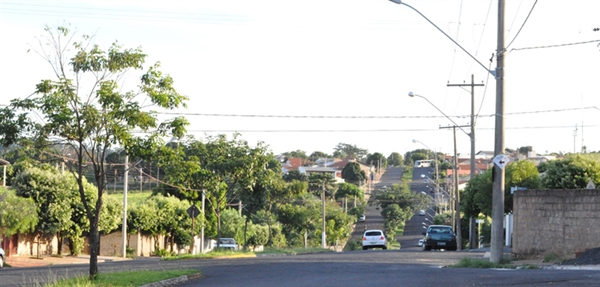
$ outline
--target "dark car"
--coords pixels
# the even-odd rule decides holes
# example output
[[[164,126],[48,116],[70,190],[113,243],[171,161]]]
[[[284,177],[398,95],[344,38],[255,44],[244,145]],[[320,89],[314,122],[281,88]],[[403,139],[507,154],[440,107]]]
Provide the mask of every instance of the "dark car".
[[[427,230],[427,232],[422,232],[425,237],[423,240],[422,250],[427,251],[433,249],[440,249],[456,251],[457,247],[456,235],[453,231],[451,226],[443,225],[430,225]]]

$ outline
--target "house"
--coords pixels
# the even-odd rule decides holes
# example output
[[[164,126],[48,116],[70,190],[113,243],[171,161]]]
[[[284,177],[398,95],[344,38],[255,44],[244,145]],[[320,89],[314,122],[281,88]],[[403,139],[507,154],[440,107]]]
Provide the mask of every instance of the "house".
[[[300,166],[302,166],[307,162],[301,158],[289,158],[285,157],[285,159],[281,160],[282,170],[283,173],[287,173],[293,170],[297,170]]]
[[[310,167],[302,166],[297,169],[301,172],[299,173],[305,174],[310,177],[310,174],[317,173],[327,173],[332,175],[336,181],[336,183],[343,183],[344,181],[341,176],[341,171],[328,167]]]

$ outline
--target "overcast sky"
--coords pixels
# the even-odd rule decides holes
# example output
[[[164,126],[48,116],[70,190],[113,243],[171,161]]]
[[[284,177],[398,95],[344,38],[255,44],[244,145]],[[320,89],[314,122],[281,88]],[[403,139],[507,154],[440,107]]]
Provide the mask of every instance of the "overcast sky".
[[[332,152],[337,143],[354,144],[371,152],[400,153],[424,147],[413,139],[438,152],[453,153],[452,129],[442,128],[453,124],[436,107],[459,125],[470,125],[470,88],[447,87],[448,83],[469,83],[473,74],[476,83],[486,85],[475,88],[476,150],[494,151],[495,80],[486,67],[494,69],[497,40],[498,1],[474,0],[414,0],[405,2],[418,10],[477,59],[476,62],[413,9],[384,0],[290,0],[108,1],[16,1],[0,0],[0,105],[7,105],[11,99],[30,96],[39,80],[52,77],[51,67],[29,48],[36,47],[36,36],[43,34],[44,25],[54,26],[67,22],[80,34],[96,34],[95,42],[105,49],[115,40],[129,48],[141,47],[148,55],[147,66],[160,60],[163,71],[171,75],[179,92],[190,97],[189,109],[176,111],[188,115],[190,133],[199,138],[209,134],[240,132],[251,145],[263,140],[276,153],[295,150]],[[513,149],[529,145],[539,153],[580,151],[583,145],[590,151],[600,151],[600,30],[600,0],[557,1],[511,0],[506,5],[506,42],[507,48],[505,91],[505,147]],[[466,157],[470,150],[470,141],[465,132],[457,130],[457,150]],[[431,101],[407,96],[411,90]]]

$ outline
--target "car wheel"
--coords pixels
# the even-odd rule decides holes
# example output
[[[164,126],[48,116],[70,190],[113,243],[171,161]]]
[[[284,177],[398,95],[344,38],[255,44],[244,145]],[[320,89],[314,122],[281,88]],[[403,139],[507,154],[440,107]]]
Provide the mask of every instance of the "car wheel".
[[[422,246],[422,251],[429,251],[431,248],[424,244]]]
[[[387,250],[387,247],[385,246],[381,247],[384,249],[382,250]]]
[[[368,247],[364,246],[361,248],[364,250],[368,250]]]

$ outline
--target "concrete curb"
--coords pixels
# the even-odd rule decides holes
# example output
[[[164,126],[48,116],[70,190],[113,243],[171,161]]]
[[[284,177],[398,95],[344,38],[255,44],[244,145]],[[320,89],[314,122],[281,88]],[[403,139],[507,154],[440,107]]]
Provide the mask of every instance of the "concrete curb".
[[[174,278],[164,280],[157,282],[155,282],[140,286],[141,287],[159,287],[170,286],[179,284],[184,283],[188,281],[198,279],[202,277],[202,274],[198,273],[198,274],[185,275]]]

